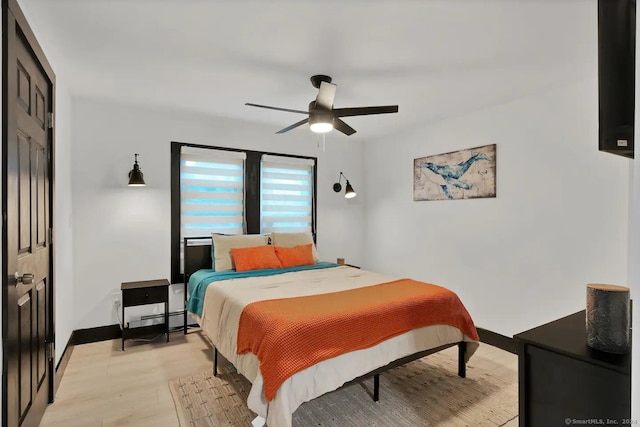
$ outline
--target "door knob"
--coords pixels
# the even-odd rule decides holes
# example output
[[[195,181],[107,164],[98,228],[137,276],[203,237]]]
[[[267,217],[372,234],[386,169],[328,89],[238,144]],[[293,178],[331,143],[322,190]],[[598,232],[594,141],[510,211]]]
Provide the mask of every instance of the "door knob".
[[[34,275],[29,273],[25,273],[21,277],[17,271],[14,276],[17,282],[21,282],[24,284],[32,284],[34,279]]]

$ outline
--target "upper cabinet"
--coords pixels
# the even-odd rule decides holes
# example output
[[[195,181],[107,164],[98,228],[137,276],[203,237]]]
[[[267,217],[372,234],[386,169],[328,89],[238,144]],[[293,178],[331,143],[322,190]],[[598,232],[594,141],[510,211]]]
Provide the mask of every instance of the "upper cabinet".
[[[632,158],[634,157],[634,120],[635,98],[635,17],[636,11],[635,0],[598,0],[598,76],[599,98],[599,150]]]

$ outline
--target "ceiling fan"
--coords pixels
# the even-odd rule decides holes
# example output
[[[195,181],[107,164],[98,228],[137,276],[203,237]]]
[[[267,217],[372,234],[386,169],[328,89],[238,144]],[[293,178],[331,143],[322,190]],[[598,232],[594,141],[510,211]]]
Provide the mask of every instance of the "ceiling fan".
[[[310,79],[314,87],[319,89],[316,99],[309,104],[308,111],[290,109],[256,104],[252,103],[247,103],[244,105],[282,111],[297,113],[308,115],[308,117],[300,121],[278,131],[277,134],[281,134],[289,131],[304,124],[309,123],[312,131],[318,133],[325,133],[330,131],[334,128],[348,136],[356,133],[356,130],[343,121],[341,117],[377,114],[398,113],[398,105],[378,106],[343,108],[333,108],[333,103],[337,86],[331,83],[332,79],[330,76],[322,75],[314,75]]]

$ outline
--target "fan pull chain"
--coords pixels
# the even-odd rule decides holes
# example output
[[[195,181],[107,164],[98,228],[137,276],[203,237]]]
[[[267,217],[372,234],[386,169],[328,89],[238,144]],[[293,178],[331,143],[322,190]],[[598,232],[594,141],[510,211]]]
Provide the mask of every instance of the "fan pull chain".
[[[323,134],[316,134],[316,144],[318,151],[320,148],[320,136],[322,135],[322,151],[325,152],[326,152],[326,134],[323,133]]]

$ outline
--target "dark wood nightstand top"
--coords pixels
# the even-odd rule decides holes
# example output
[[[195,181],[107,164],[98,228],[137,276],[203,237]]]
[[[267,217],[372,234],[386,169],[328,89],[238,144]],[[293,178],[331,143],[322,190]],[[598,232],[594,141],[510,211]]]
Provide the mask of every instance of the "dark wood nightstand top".
[[[128,282],[123,282],[121,285],[121,290],[131,289],[146,288],[150,287],[167,286],[171,285],[167,279],[157,279],[155,280],[140,281]]]
[[[514,339],[559,353],[629,375],[631,368],[631,354],[622,355],[607,353],[590,348],[586,343],[586,324],[585,309],[579,312],[540,326],[524,332],[514,335]]]

